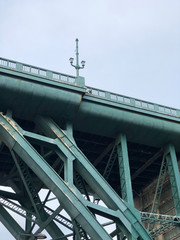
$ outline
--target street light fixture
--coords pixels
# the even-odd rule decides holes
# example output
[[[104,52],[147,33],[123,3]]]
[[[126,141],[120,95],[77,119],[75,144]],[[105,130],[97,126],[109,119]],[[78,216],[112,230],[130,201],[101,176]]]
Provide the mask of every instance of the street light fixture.
[[[82,61],[81,62],[83,68],[85,65],[85,61],[84,60]]]
[[[85,60],[81,61],[82,68],[79,64],[79,58],[78,45],[78,41],[80,40],[76,39],[76,65],[73,64],[74,58],[71,57],[69,60],[71,65],[76,69],[76,75],[78,78],[79,74],[79,69],[83,69],[85,66],[85,61],[83,61]]]
[[[71,64],[73,64],[74,58],[71,57],[69,60]]]

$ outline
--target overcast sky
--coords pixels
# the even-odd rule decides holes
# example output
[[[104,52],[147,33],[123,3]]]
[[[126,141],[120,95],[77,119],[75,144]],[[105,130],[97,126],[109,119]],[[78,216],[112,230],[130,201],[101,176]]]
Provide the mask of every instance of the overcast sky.
[[[174,0],[73,0],[0,0],[0,56],[6,58],[53,70],[73,75],[75,75],[74,69],[69,65],[69,57],[75,57],[75,39],[79,37],[79,44],[80,60],[86,60],[86,68],[79,73],[85,77],[86,85],[153,102],[173,107],[180,108],[180,0]],[[7,234],[3,239],[10,240],[14,239]]]

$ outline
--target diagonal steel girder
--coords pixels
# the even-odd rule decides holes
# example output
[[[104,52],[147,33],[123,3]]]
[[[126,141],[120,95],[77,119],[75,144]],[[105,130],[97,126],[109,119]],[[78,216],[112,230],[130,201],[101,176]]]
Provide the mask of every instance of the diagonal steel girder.
[[[37,191],[30,174],[27,165],[21,159],[17,160],[17,155],[16,157],[13,151],[11,151],[11,153],[15,162],[27,192],[32,202],[35,212],[35,214],[38,220],[38,225],[42,226],[45,221],[47,221],[48,217],[49,217],[44,209]],[[46,228],[47,232],[54,238],[56,238],[60,236],[65,236],[53,221],[49,221],[44,228]],[[30,225],[30,223],[27,218],[27,224]],[[18,162],[21,162],[21,169],[20,167]],[[23,172],[22,170],[23,168]]]
[[[67,157],[74,158],[74,167],[96,193],[107,206],[110,209],[116,213],[116,221],[118,226],[124,230],[126,228],[126,235],[128,231],[128,239],[133,239],[137,238],[141,239],[145,239],[147,240],[151,238],[139,220],[139,212],[129,204],[121,200],[120,198],[109,185],[105,180],[88,160],[85,156],[69,137],[65,133],[65,132],[58,127],[53,121],[53,120],[39,116],[35,119],[38,126],[47,136],[55,139],[56,143],[59,148]]]
[[[6,117],[2,114],[0,114],[0,136],[3,142],[12,150],[17,153],[40,179],[54,194],[62,204],[67,212],[73,220],[76,220],[91,237],[92,239],[101,240],[110,240],[112,239],[109,235],[97,221],[92,214],[88,209],[79,199],[77,195],[72,191],[71,187],[67,185],[42,157],[23,136],[19,131],[17,127],[11,119]]]
[[[19,233],[23,233],[23,232],[25,233],[21,227],[19,225],[11,216],[1,204],[0,205],[0,220],[3,224],[14,237],[17,238],[19,237]]]
[[[53,220],[59,223],[68,229],[72,231],[73,231],[73,226],[71,221],[59,213],[61,211],[62,207],[63,206],[59,206],[55,211],[45,205],[44,208],[48,216],[47,220],[41,222],[39,219],[37,219],[33,212],[29,211],[30,210],[10,200],[0,196],[0,205],[1,205],[8,209],[25,218],[33,223],[40,225],[40,228],[37,230],[41,229],[41,231]]]

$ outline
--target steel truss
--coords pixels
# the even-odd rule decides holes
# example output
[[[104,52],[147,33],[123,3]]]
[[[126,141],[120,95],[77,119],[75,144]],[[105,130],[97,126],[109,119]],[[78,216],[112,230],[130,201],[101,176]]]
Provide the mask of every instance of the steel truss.
[[[148,222],[148,230],[150,234],[153,238],[165,232],[170,228],[175,225],[179,224],[180,217],[180,188],[179,184],[180,180],[179,168],[178,167],[176,155],[174,147],[170,144],[164,149],[164,153],[160,169],[160,171],[158,179],[154,198],[152,206],[151,213],[141,213],[142,220],[146,222]],[[171,216],[167,215],[157,214],[161,198],[163,187],[165,180],[167,172],[168,169],[171,186],[174,203],[174,205],[176,212],[177,216]],[[155,228],[155,224],[158,224],[158,227]]]
[[[138,212],[134,207],[122,200],[114,191],[88,160],[76,145],[69,131],[65,132],[50,119],[46,119],[40,116],[35,119],[37,128],[45,135],[25,131],[16,123],[10,118],[1,114],[0,117],[0,135],[2,140],[5,144],[9,148],[24,185],[23,190],[27,199],[26,203],[19,201],[20,206],[26,208],[30,213],[27,218],[25,231],[17,223],[7,227],[14,237],[19,238],[22,234],[33,230],[35,222],[40,226],[36,233],[46,229],[53,238],[63,237],[67,239],[54,220],[63,208],[71,218],[75,239],[112,239],[112,236],[117,235],[121,232],[129,239],[151,239],[151,238],[139,220],[139,216]],[[49,215],[45,209],[46,204],[41,202],[38,193],[41,187],[47,187],[56,197],[60,204],[55,214]],[[53,168],[41,155],[48,155],[48,153],[40,154],[30,143],[32,138],[38,145],[45,146],[57,156],[57,162],[56,166],[61,163],[64,171],[61,177],[58,173],[57,168]],[[98,215],[102,216],[114,221],[117,227],[117,231],[112,233],[107,233],[103,225],[99,223],[96,217]],[[91,202],[88,196],[88,187],[92,189],[94,194],[98,196],[105,205],[101,206]],[[32,178],[33,173],[42,181],[43,186],[36,186]],[[5,220],[2,222],[5,224]],[[1,205],[4,210],[5,208]]]
[[[148,240],[152,239],[151,235],[147,232],[141,222],[146,220],[160,223],[156,215],[151,216],[146,213],[140,213],[134,208],[129,166],[126,137],[122,134],[118,136],[112,149],[108,163],[103,178],[77,146],[72,135],[72,125],[68,122],[66,130],[62,130],[52,119],[39,116],[35,118],[36,128],[42,134],[25,131],[11,118],[0,113],[0,137],[3,143],[8,147],[20,177],[23,184],[14,195],[0,192],[0,220],[7,228],[16,239],[23,239],[23,234],[30,233],[36,234],[41,232],[45,229],[53,239],[61,237],[67,240],[70,235],[76,240],[106,240],[111,239],[116,235],[117,239],[140,240]],[[118,160],[119,166],[122,200],[109,185],[106,181],[116,158]],[[26,221],[25,229],[22,228],[8,212],[6,209],[9,209],[24,217]],[[105,224],[100,223],[97,216],[101,216],[109,219],[110,223],[114,223],[116,227],[112,232],[105,231]],[[59,204],[54,211],[46,205],[52,191]],[[44,201],[40,200],[39,191],[43,188],[50,189]],[[179,224],[179,218],[175,222],[175,219],[164,217],[164,223],[168,223]],[[104,205],[94,203],[89,193],[96,196]],[[173,166],[169,158],[168,168],[172,172]],[[62,209],[66,211],[69,217],[66,217],[61,213]],[[174,149],[170,147],[170,155],[174,157]],[[51,155],[55,156],[53,163],[48,160]],[[67,229],[70,233],[66,235],[61,226]],[[176,188],[177,179],[171,177]],[[177,196],[177,189],[173,194]],[[34,179],[39,179],[38,184]],[[38,229],[34,230],[37,224]],[[176,207],[178,205],[176,197]],[[21,196],[24,196],[23,202]],[[33,145],[34,141],[37,144]],[[35,239],[31,237],[28,239]]]

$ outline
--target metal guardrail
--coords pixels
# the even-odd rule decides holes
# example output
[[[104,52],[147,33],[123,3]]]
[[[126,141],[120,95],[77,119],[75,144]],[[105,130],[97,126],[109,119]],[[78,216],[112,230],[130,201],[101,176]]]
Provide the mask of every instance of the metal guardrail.
[[[14,61],[2,58],[0,58],[0,67],[4,67],[12,70],[16,70],[16,71],[31,75],[49,79],[59,82],[62,82],[72,84],[78,84],[75,77],[73,76],[60,73],[53,71],[48,70],[30,65]]]
[[[117,94],[110,92],[94,88],[86,86],[87,90],[86,89],[86,94],[95,96],[96,97],[107,100],[126,105],[132,106],[139,109],[148,110],[152,112],[154,112],[171,116],[179,118],[180,116],[180,110],[178,109],[173,108],[153,103],[122,95]],[[62,82],[75,85],[79,85],[78,82],[77,78],[74,76],[64,74],[53,71],[48,70],[30,65],[3,58],[0,58],[0,67],[6,68],[27,74],[33,75],[34,76],[38,76],[42,78],[50,79],[57,82]]]
[[[180,110],[173,108],[157,104],[141,100],[122,95],[116,94],[111,92],[105,91],[90,87],[86,86],[87,88],[86,94],[95,96],[102,99],[109,100],[114,102],[131,106],[133,106],[133,107],[145,110],[149,110],[149,111],[163,114],[179,118],[180,116]]]

